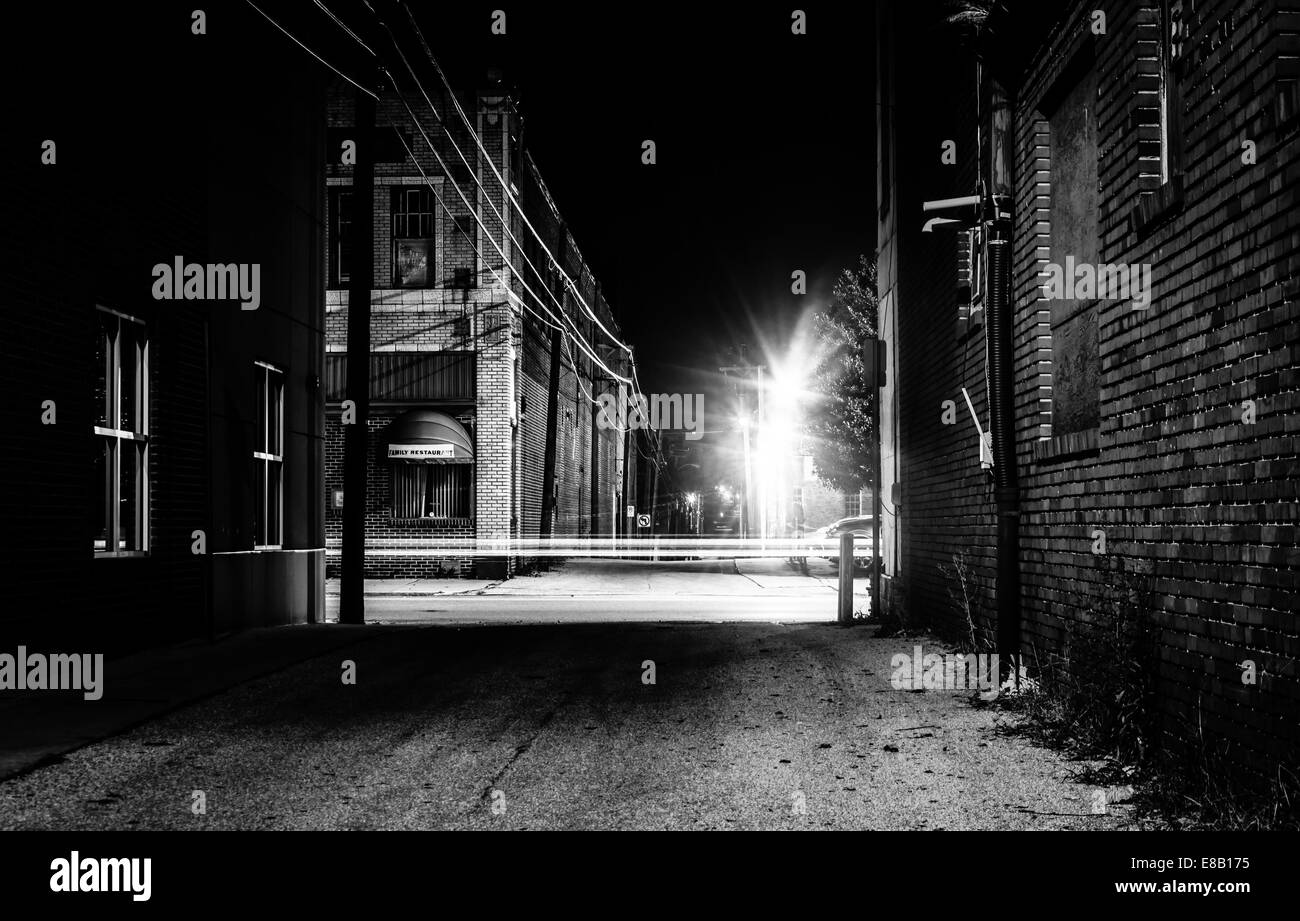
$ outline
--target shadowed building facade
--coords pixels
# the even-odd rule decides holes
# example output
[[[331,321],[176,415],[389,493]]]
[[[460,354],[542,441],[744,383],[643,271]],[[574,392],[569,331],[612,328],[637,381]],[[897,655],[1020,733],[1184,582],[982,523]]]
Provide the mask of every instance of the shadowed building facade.
[[[1095,4],[995,3],[978,37],[939,3],[889,3],[879,7],[880,323],[894,373],[883,396],[885,581],[904,611],[968,633],[967,611],[954,609],[951,594],[957,561],[968,570],[973,627],[992,632],[992,612],[1005,609],[995,594],[995,492],[977,427],[989,432],[990,243],[980,225],[938,225],[927,234],[922,204],[1002,186],[1009,230],[1006,288],[1019,540],[1012,552],[1019,577],[1020,650],[1029,658],[1067,652],[1082,623],[1108,623],[1139,593],[1151,600],[1138,615],[1154,644],[1145,659],[1165,735],[1263,766],[1296,761],[1297,641],[1297,399],[1298,287],[1295,260],[1300,231],[1296,55],[1300,50],[1300,11],[1288,1],[1198,2],[1127,0],[1098,9]],[[1095,283],[1122,267],[1138,269],[1129,290]],[[1048,285],[1066,265],[1075,267],[1068,287]],[[927,103],[924,93],[943,87],[942,107]]]
[[[618,326],[532,159],[520,143],[522,119],[500,77],[490,76],[482,89],[452,100],[431,71],[423,82],[438,115],[413,88],[383,93],[377,104],[372,241],[351,237],[353,167],[341,158],[356,115],[352,88],[338,80],[330,95],[328,130],[332,155],[325,180],[328,214],[323,254],[327,267],[327,518],[331,573],[337,572],[342,529],[344,426],[353,423],[346,408],[348,287],[357,246],[372,246],[370,415],[367,421],[366,576],[377,578],[471,575],[505,578],[530,561],[528,555],[506,549],[499,553],[457,553],[465,548],[510,547],[510,542],[542,532],[544,466],[549,432],[554,431],[554,536],[611,538],[625,526],[622,511],[637,479],[624,433],[597,423],[598,397],[628,387],[609,374],[629,377],[630,353],[616,345]],[[551,393],[552,329],[560,325],[557,390]],[[570,285],[553,269],[552,257],[564,266]]]

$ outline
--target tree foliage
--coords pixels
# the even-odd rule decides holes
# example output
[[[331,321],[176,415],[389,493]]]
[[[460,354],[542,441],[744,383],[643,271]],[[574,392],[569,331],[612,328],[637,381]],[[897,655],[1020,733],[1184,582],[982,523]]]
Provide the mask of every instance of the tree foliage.
[[[847,493],[856,493],[870,482],[872,433],[871,418],[876,389],[867,383],[864,353],[867,341],[877,336],[876,260],[874,256],[861,255],[856,266],[843,270],[835,283],[829,306],[814,316],[817,360],[812,380],[819,397],[809,408],[807,427],[816,473],[829,486]]]

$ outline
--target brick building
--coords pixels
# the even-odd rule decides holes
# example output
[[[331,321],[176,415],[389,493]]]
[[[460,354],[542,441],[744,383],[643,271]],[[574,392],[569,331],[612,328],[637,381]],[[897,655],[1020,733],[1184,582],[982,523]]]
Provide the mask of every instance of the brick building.
[[[563,316],[555,411],[555,508],[552,533],[557,537],[613,536],[624,527],[623,506],[634,502],[635,466],[625,433],[598,425],[596,396],[622,388],[591,355],[620,376],[629,377],[630,353],[614,344],[619,328],[531,157],[520,143],[521,117],[498,78],[453,101],[435,78],[424,83],[433,107],[417,92],[388,91],[376,106],[373,265],[366,569],[367,577],[470,575],[509,576],[530,558],[514,551],[491,558],[455,551],[481,543],[537,537],[542,529],[544,469],[551,398],[552,326]],[[350,239],[353,168],[335,156],[327,172],[328,223],[323,255],[328,266],[327,317],[326,521],[331,573],[337,573],[342,522],[348,291],[355,240]],[[330,96],[329,149],[341,152],[356,117],[353,90],[340,82]],[[552,268],[551,255],[562,264],[569,283]]]
[[[323,206],[325,80],[319,70],[284,61],[282,38],[242,5],[232,5],[212,35],[193,33],[189,10],[162,16],[153,8],[85,11],[73,29],[53,9],[46,24],[78,66],[49,72],[12,113],[14,156],[6,191],[3,372],[6,485],[6,597],[0,631],[9,643],[110,653],[251,626],[310,621],[324,616],[322,377],[324,317],[319,248]],[[257,309],[204,285],[210,270],[159,298],[157,267],[241,266]],[[104,34],[128,35],[132,51],[101,41]],[[237,54],[243,63],[235,70],[221,66]]]
[[[1063,651],[1071,631],[1119,577],[1140,579],[1153,595],[1158,705],[1168,739],[1201,740],[1254,764],[1296,763],[1300,696],[1300,552],[1296,542],[1300,324],[1300,149],[1298,111],[1300,7],[1291,0],[1122,0],[1111,3],[996,3],[977,35],[932,3],[886,3],[879,10],[879,284],[882,332],[893,372],[882,398],[884,549],[887,586],[909,613],[966,631],[948,596],[947,568],[962,554],[976,582],[975,617],[987,628],[996,609],[994,490],[963,387],[985,432],[989,429],[986,359],[990,268],[984,225],[922,227],[939,212],[922,213],[922,203],[1006,187],[1010,225],[1009,298],[1015,469],[1018,474],[1020,647],[1024,653]],[[1111,267],[1109,288],[1049,289],[1056,266],[1149,267],[1150,288],[1122,290]],[[1259,668],[1256,684],[1242,682],[1245,661]],[[925,90],[942,95],[942,110],[926,103]]]

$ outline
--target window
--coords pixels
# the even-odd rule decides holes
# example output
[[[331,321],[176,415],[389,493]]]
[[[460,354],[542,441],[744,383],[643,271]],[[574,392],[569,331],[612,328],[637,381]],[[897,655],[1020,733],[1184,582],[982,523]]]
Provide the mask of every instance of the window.
[[[393,467],[393,517],[400,519],[424,518],[443,519],[466,519],[470,517],[469,500],[472,464],[418,464],[396,463]]]
[[[446,257],[450,265],[447,280],[448,286],[457,289],[468,289],[476,286],[475,271],[477,257],[476,248],[477,244],[476,239],[477,224],[473,215],[458,215],[452,219],[454,227],[445,243]]]
[[[1160,182],[1164,185],[1182,174],[1182,104],[1179,80],[1183,67],[1187,26],[1183,0],[1160,0],[1161,12],[1159,112],[1161,134]]]
[[[256,366],[258,410],[257,446],[253,453],[256,476],[254,549],[279,549],[283,542],[283,461],[284,441],[283,374],[272,366],[259,362]]]
[[[1184,143],[1181,81],[1186,71],[1189,4],[1183,0],[1157,0],[1157,22],[1140,27],[1138,72],[1144,83],[1156,87],[1153,91],[1138,94],[1142,102],[1133,114],[1135,127],[1149,129],[1138,137],[1138,156],[1144,187],[1152,189],[1139,197],[1131,216],[1131,227],[1144,238],[1182,208]]]
[[[104,556],[140,555],[149,551],[149,401],[147,328],[142,321],[101,307],[96,310],[96,369],[93,460],[96,480],[90,518],[94,553]]]
[[[329,268],[331,285],[342,286],[350,283],[352,193],[350,189],[340,188],[332,191],[330,205],[330,231]]]
[[[956,236],[958,263],[957,279],[958,331],[959,335],[982,324],[985,304],[984,282],[987,253],[984,244],[984,225],[980,223]]]
[[[435,263],[435,215],[433,209],[434,200],[429,187],[395,188],[392,193],[393,283],[396,287],[427,287],[433,284]]]
[[[1089,66],[1061,96],[1059,104],[1048,114],[1050,169],[1050,258],[1056,266],[1096,265],[1100,261],[1099,206],[1097,148],[1097,72]],[[1052,431],[1055,436],[1097,429],[1099,424],[1100,396],[1097,300],[1071,297],[1049,300],[1053,364]],[[1065,284],[1073,285],[1073,277],[1065,277]]]

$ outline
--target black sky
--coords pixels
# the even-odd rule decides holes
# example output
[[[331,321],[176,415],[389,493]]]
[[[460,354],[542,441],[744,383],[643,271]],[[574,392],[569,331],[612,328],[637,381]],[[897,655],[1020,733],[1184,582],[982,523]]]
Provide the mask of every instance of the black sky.
[[[478,80],[486,64],[501,66],[517,94],[525,125],[525,141],[639,357],[644,387],[651,392],[698,392],[731,345],[785,342],[803,308],[825,302],[836,274],[875,246],[874,46],[873,5],[805,7],[808,34],[791,34],[792,5],[588,5],[528,4],[506,9],[506,36],[490,34],[491,14],[501,4],[459,5],[453,13],[414,5],[432,47],[462,85]],[[810,292],[802,299],[790,294],[791,271],[806,270]],[[641,143],[656,141],[658,164],[641,164]]]
[[[874,5],[804,5],[808,33],[791,34],[791,4],[730,4],[442,3],[408,0],[432,49],[458,87],[482,86],[488,65],[503,67],[525,120],[525,141],[638,356],[644,388],[652,392],[710,393],[717,366],[734,344],[783,343],[803,310],[826,302],[835,274],[875,247]],[[190,34],[190,8],[168,2],[98,8],[69,23],[55,4],[26,9],[27,22],[5,38],[21,123],[66,138],[68,168],[91,163],[108,137],[126,154],[167,160],[169,131],[200,121],[247,54],[273,55],[286,71],[321,66],[244,2],[210,4],[208,36]],[[305,0],[257,0],[261,7],[340,67],[359,69],[365,57],[319,8]],[[326,6],[371,36],[376,22],[361,0],[325,0]],[[66,46],[72,66],[38,67],[29,61],[35,42]],[[807,272],[809,292],[803,299],[790,294],[790,274],[798,268]],[[408,27],[395,0],[372,0],[399,28]],[[495,7],[506,10],[506,35],[493,35],[490,28]],[[641,164],[641,143],[656,141],[658,164]],[[70,135],[84,134],[84,156]]]

